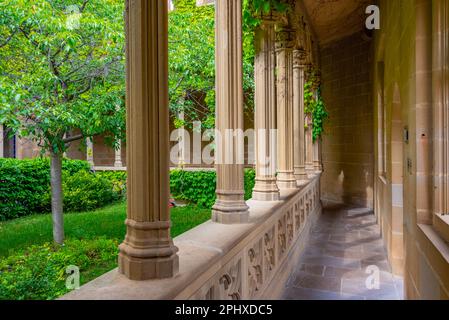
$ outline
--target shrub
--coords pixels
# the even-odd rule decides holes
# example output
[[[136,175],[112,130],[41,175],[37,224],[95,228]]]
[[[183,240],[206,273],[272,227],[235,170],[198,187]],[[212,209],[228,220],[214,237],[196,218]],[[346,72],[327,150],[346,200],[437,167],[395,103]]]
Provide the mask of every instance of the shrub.
[[[127,182],[127,175],[126,171],[98,171],[97,174],[109,180],[113,185],[113,189],[119,199],[124,199],[126,198]]]
[[[6,258],[0,260],[0,300],[48,300],[56,298],[68,292],[65,284],[67,275],[66,270],[68,266],[76,266],[80,268],[81,283],[86,283],[100,274],[111,270],[116,264],[118,241],[104,238],[99,238],[92,240],[66,240],[64,247],[56,247],[49,243],[30,247]]]
[[[170,187],[172,195],[177,199],[189,201],[198,205],[199,207],[208,208],[212,207],[215,201],[216,179],[216,173],[213,171],[195,171],[173,170],[170,175]]]
[[[172,195],[177,199],[189,201],[196,204],[201,207],[206,208],[211,208],[215,202],[216,196],[215,192],[216,190],[216,173],[213,171],[193,171],[173,170],[170,175],[170,186]],[[245,170],[245,201],[251,198],[255,182],[255,172],[252,168]]]
[[[111,203],[119,198],[113,189],[114,187],[113,183],[103,176],[94,173],[83,171],[79,171],[73,175],[65,174],[63,179],[64,205],[64,210],[72,212],[89,211]]]
[[[245,171],[244,180],[245,200],[248,200],[252,198],[252,193],[255,185],[255,181],[256,173],[254,169],[248,169],[246,170]]]
[[[50,163],[48,158],[37,158],[32,160],[0,159],[0,221],[11,219],[35,213],[48,212],[50,209],[50,199],[49,195],[50,189]],[[89,164],[83,161],[67,160],[63,160],[63,172],[70,175],[82,171],[87,172],[89,169]]]

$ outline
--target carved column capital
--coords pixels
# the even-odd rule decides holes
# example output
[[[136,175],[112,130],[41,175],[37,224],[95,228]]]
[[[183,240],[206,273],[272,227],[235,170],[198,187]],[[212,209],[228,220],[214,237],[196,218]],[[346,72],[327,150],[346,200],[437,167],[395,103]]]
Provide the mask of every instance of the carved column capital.
[[[294,30],[290,29],[290,28],[277,25],[277,27],[275,31],[275,45],[276,51],[277,51],[285,49],[292,50],[294,45],[293,38]]]
[[[301,48],[299,48],[293,50],[293,66],[295,69],[298,68],[303,67],[306,65],[306,61],[307,57],[305,50]]]

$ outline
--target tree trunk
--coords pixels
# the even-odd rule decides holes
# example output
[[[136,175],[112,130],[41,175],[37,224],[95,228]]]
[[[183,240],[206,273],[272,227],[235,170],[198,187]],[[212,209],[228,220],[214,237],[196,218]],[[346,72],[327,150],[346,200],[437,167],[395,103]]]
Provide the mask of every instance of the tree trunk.
[[[62,158],[61,154],[57,154],[52,152],[51,155],[51,199],[52,209],[53,231],[53,237],[55,242],[61,245],[63,244],[64,238],[63,213],[63,203],[62,180]]]

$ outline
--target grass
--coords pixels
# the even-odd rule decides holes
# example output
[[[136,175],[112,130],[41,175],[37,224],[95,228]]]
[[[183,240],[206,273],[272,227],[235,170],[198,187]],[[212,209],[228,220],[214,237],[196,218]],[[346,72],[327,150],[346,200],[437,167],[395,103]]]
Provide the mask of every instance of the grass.
[[[54,299],[70,291],[65,286],[65,270],[68,265],[80,266],[80,279],[82,285],[117,267],[118,244],[124,239],[126,230],[124,223],[126,215],[126,203],[120,203],[95,211],[80,213],[64,214],[64,225],[66,240],[66,245],[62,247],[54,246],[52,242],[52,222],[50,214],[30,216],[0,223],[0,300],[9,299],[31,300]],[[171,235],[175,237],[210,219],[210,210],[188,206],[171,208],[171,218],[172,222]]]
[[[126,216],[126,203],[120,203],[101,209],[95,211],[80,213],[70,213],[64,215],[64,226],[66,239],[94,239],[100,237],[105,237],[111,239],[115,239],[121,242],[124,238],[126,230],[124,223]],[[15,251],[26,248],[32,245],[37,245],[52,241],[52,223],[50,214],[43,215],[35,215],[0,223],[0,257],[4,257],[14,253]],[[210,219],[210,210],[197,208],[192,206],[172,208],[171,213],[172,226],[171,233],[173,238]]]

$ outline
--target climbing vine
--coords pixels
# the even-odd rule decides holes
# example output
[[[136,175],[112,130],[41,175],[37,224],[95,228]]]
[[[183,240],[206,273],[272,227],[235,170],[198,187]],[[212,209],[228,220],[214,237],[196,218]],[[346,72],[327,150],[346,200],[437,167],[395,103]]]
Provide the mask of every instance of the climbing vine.
[[[313,141],[315,141],[321,137],[324,131],[324,125],[325,121],[330,117],[326,109],[323,99],[321,95],[321,86],[320,81],[317,70],[312,70],[309,74],[308,80],[304,86],[304,100],[305,114],[310,116],[312,119],[312,131]],[[306,128],[308,125],[306,123]]]
[[[260,24],[261,20],[261,15],[268,14],[273,11],[283,13],[289,10],[290,6],[286,1],[280,0],[243,0],[243,15],[244,25],[251,28],[255,28]]]

